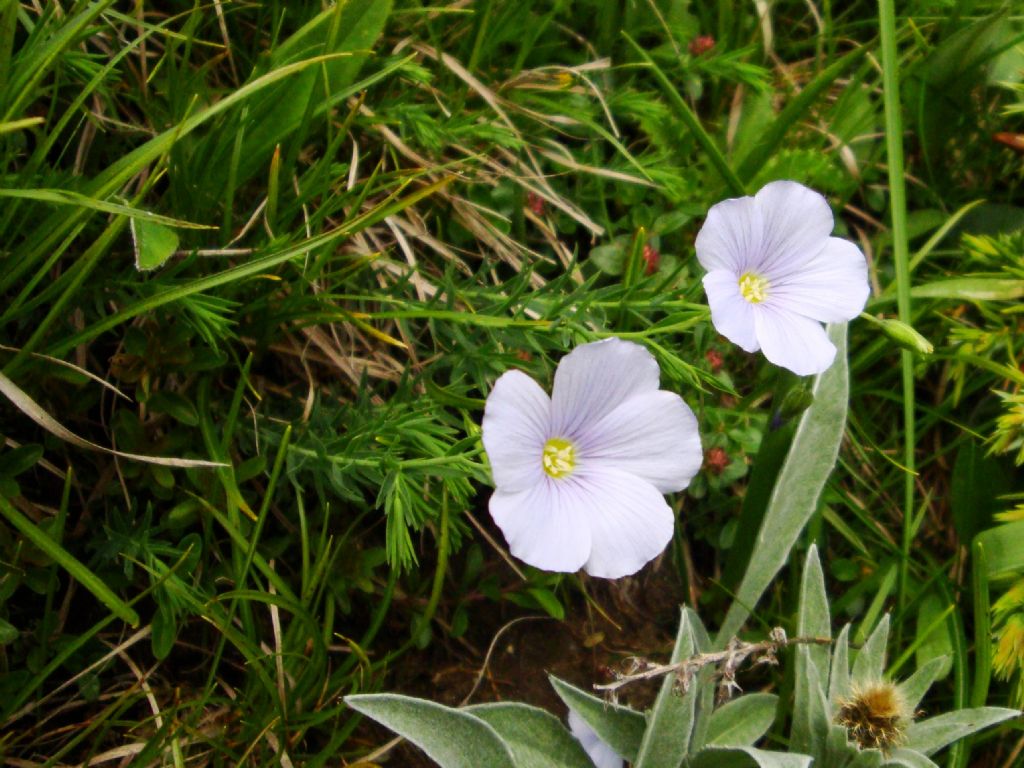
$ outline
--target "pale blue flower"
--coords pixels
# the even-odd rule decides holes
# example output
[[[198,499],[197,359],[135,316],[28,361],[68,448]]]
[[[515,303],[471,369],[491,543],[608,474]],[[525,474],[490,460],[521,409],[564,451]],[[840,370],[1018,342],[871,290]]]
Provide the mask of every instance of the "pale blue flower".
[[[830,236],[835,222],[825,197],[793,181],[778,181],[767,184],[754,196],[724,200],[711,208],[695,242],[698,260],[708,272],[703,281],[711,311],[713,326],[723,335],[750,353],[761,349],[768,360],[799,375],[819,374],[830,366],[837,350],[827,337],[821,322],[844,322],[859,316],[869,295],[866,260],[858,247],[850,241]]]
[[[528,375],[514,369],[500,376],[487,400],[482,429],[496,488],[489,505],[492,516],[505,535],[513,555],[538,568],[569,573],[584,568],[590,575],[613,578],[632,574],[663,551],[673,534],[674,516],[662,494],[682,490],[701,467],[702,454],[695,416],[679,395],[659,389],[659,368],[653,356],[641,345],[614,338],[579,346],[559,362],[551,398]]]
[[[569,727],[572,734],[577,740],[590,758],[596,768],[623,768],[624,760],[606,743],[596,733],[577,712],[570,708],[568,718]]]

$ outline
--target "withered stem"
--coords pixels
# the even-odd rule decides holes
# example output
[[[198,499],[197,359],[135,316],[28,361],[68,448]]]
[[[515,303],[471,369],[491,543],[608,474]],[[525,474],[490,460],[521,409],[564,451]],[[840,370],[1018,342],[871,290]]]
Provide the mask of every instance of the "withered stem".
[[[614,699],[620,689],[633,683],[673,674],[677,676],[676,683],[682,693],[688,690],[694,676],[707,667],[717,667],[719,680],[719,700],[726,699],[739,687],[735,680],[735,673],[742,664],[749,660],[753,666],[764,664],[777,664],[777,654],[780,649],[793,645],[828,645],[832,642],[830,638],[808,637],[787,638],[784,628],[776,627],[770,633],[768,639],[758,642],[743,642],[734,636],[722,651],[695,654],[676,663],[655,664],[643,659],[636,658],[629,660],[632,669],[627,672],[615,672],[616,680],[606,684],[595,684],[594,689],[602,692]]]

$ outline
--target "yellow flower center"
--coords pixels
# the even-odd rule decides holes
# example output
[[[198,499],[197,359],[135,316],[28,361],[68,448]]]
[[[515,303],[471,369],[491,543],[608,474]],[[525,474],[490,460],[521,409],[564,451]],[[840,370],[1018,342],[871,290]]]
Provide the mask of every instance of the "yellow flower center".
[[[563,438],[554,437],[549,439],[544,446],[542,454],[542,465],[545,472],[552,478],[559,479],[567,476],[572,473],[576,465],[575,448],[572,443]]]
[[[767,278],[748,272],[741,276],[738,282],[740,292],[743,298],[750,303],[755,304],[761,303],[766,299],[768,288],[771,286]]]

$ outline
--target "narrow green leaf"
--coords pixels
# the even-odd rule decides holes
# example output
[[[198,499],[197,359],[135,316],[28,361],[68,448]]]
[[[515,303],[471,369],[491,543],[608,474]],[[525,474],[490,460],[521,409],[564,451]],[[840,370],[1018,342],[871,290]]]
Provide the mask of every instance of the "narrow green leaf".
[[[635,762],[648,723],[643,714],[627,707],[607,702],[549,674],[549,679],[557,694],[568,707],[577,712],[598,736],[616,752],[631,762]]]
[[[945,619],[946,610],[957,608],[944,604],[936,593],[930,591],[923,598],[918,609],[916,620],[915,639],[916,648],[915,653],[916,666],[921,669],[934,659],[941,659],[944,664],[937,669],[937,678],[944,678],[952,669],[953,644],[948,623]]]
[[[0,122],[0,135],[21,130],[41,124],[46,121],[40,117],[33,117],[7,122]]]
[[[878,681],[882,679],[884,674],[890,622],[889,614],[885,614],[859,651],[854,661],[852,671],[852,684],[855,686]]]
[[[941,243],[954,227],[958,225],[965,215],[984,203],[984,199],[978,199],[964,205],[950,216],[943,216],[941,225],[929,238],[914,255],[911,259],[909,266],[911,272],[925,260],[937,246]]]
[[[613,276],[619,276],[623,274],[627,260],[628,242],[626,238],[622,237],[591,249],[588,256],[587,263],[593,264],[604,273]]]
[[[851,640],[854,646],[862,645],[866,640],[869,630],[874,627],[883,613],[886,603],[889,599],[898,578],[898,568],[896,562],[890,562],[884,566],[883,576],[873,592],[871,602],[864,612],[858,629]]]
[[[1019,710],[997,707],[980,707],[951,712],[912,724],[908,727],[905,747],[930,755],[950,744],[976,732],[1021,715]]]
[[[132,206],[94,198],[70,190],[39,188],[22,189],[0,188],[0,198],[28,199],[40,202],[78,207],[116,215],[126,215],[134,219],[185,229],[215,229],[210,226],[197,224],[184,220],[152,213]]]
[[[487,723],[495,730],[512,752],[517,768],[592,768],[592,763],[580,744],[555,716],[541,709],[519,703],[490,703],[466,707],[465,710]]]
[[[177,638],[178,630],[176,619],[172,610],[164,603],[160,603],[152,618],[151,625],[151,645],[155,659],[164,660],[169,655]]]
[[[1019,571],[1024,570],[1024,520],[998,526],[982,532],[978,534],[976,540],[984,549],[989,579],[1013,576]]]
[[[5,0],[0,3],[0,93],[7,93],[8,78],[11,70],[11,61],[15,35],[18,28],[17,19],[17,14],[20,4],[14,0]],[[37,119],[42,123],[42,118]]]
[[[33,37],[34,45],[21,49],[9,71],[9,79],[5,85],[0,102],[5,106],[0,121],[5,122],[20,114],[29,101],[38,97],[41,81],[48,76],[62,53],[73,46],[80,40],[84,30],[112,4],[114,0],[104,0],[90,4],[77,5],[75,12],[69,11],[59,24],[53,24],[51,33]]]
[[[951,667],[951,659],[944,657],[937,657],[931,659],[916,670],[913,674],[898,685],[909,709],[915,711],[923,698],[934,682],[941,677],[945,676]]]
[[[790,449],[799,419],[789,418],[776,428],[768,430],[763,436],[745,489],[734,544],[725,554],[726,563],[722,578],[723,583],[728,589],[736,591],[748,567],[757,541],[757,537],[769,505],[773,488]]]
[[[181,394],[168,390],[159,390],[152,395],[146,403],[149,410],[155,413],[166,414],[183,424],[194,427],[200,425],[200,418],[195,405]]]
[[[707,745],[743,747],[752,745],[766,733],[774,720],[778,697],[772,694],[762,693],[751,693],[729,701],[712,713],[706,741]]]
[[[855,752],[853,758],[848,762],[844,768],[880,768],[883,760],[883,755],[879,750],[875,749],[860,751],[859,753]]]
[[[130,222],[136,268],[140,271],[147,271],[155,269],[163,265],[174,253],[177,249],[179,244],[179,238],[176,232],[171,228],[159,223],[138,218],[132,218]]]
[[[805,755],[780,753],[747,747],[714,747],[708,746],[688,762],[689,768],[748,768],[752,766],[759,768],[807,768],[811,765],[812,757]]]
[[[1003,469],[999,461],[986,453],[985,448],[976,441],[968,439],[959,447],[951,476],[950,503],[954,526],[961,542],[971,542],[977,533],[991,527],[994,513],[1005,509],[1005,502],[1000,497],[1011,490],[1011,479]]]
[[[848,367],[846,353],[846,324],[833,324],[828,329],[829,337],[837,348],[835,363],[816,378],[812,387],[813,403],[802,415],[784,464],[776,481],[749,565],[717,637],[716,644],[721,647],[738,632],[772,580],[788,559],[789,553],[804,527],[814,513],[823,488],[835,464],[846,421],[848,394]]]
[[[104,318],[71,337],[62,339],[49,353],[57,356],[134,317],[190,295],[207,291],[217,286],[245,279],[264,272],[292,259],[304,257],[310,252],[344,238],[361,228],[394,214],[437,191],[450,183],[452,179],[443,179],[415,191],[404,197],[385,201],[380,205],[342,226],[222,271],[193,281],[184,285],[173,286],[140,300]]]
[[[59,438],[80,448],[93,450],[129,459],[153,464],[183,468],[210,468],[227,466],[221,463],[198,460],[149,456],[118,451],[89,441],[74,434],[54,418],[41,406],[4,374],[0,372],[0,392],[24,414],[41,427]]]
[[[64,569],[113,613],[134,628],[139,625],[139,616],[131,607],[110,590],[104,582],[83,564],[10,504],[6,498],[0,497],[0,511],[5,519],[30,542]]]
[[[391,10],[392,0],[349,0],[334,5],[313,18],[286,40],[274,47],[269,64],[269,71],[297,62],[313,52],[331,56],[321,67],[307,71],[288,81],[269,88],[251,102],[248,124],[236,174],[236,184],[240,185],[267,164],[276,144],[286,144],[289,135],[300,129],[314,106],[323,100],[325,93],[335,95],[351,86],[381,34]],[[217,156],[226,157],[233,151],[234,136],[221,136]]]
[[[883,768],[886,766],[900,766],[904,768],[939,768],[934,762],[924,755],[917,751],[901,748],[899,748],[888,754],[883,764]]]
[[[1024,280],[1009,278],[987,277],[973,277],[969,276],[935,281],[911,287],[910,294],[911,298],[942,299],[960,301],[1008,301],[1024,297]],[[871,301],[869,306],[872,307],[891,302],[896,296],[885,295]]]
[[[982,543],[976,539],[972,544],[971,561],[971,581],[974,618],[975,652],[975,669],[970,702],[972,706],[983,706],[987,700],[992,676],[992,639],[991,593],[988,575],[987,554]],[[950,637],[950,656],[953,656],[953,642]]]
[[[716,687],[713,683],[715,670],[708,666],[698,675],[696,683],[699,687],[695,704],[694,725],[690,740],[689,752],[694,755],[706,744],[711,721],[715,708]],[[682,611],[687,615],[696,646],[697,652],[703,653],[712,651],[712,641],[704,625],[697,614],[692,608],[685,606]]]
[[[857,747],[848,742],[848,734],[846,728],[831,722],[828,727],[825,739],[826,743],[826,751],[825,758],[820,762],[825,766],[834,766],[839,765],[848,766],[851,754],[856,753]]]
[[[43,453],[43,446],[36,444],[28,444],[0,453],[0,477],[14,478],[35,466],[42,457]]]
[[[636,761],[636,768],[678,768],[688,752],[694,725],[696,698],[701,685],[698,677],[691,680],[688,689],[681,696],[677,690],[677,676],[673,674],[665,676],[649,717],[649,721]],[[693,655],[697,650],[697,643],[686,609],[681,612],[681,618],[670,663],[677,663]]]
[[[794,714],[791,735],[792,750],[820,757],[825,747],[824,737],[829,719],[824,688],[829,674],[829,654],[826,645],[799,645],[796,650],[796,661],[794,679]],[[801,585],[797,632],[799,637],[831,638],[831,622],[823,575],[816,547],[812,545],[807,554]]]
[[[847,697],[850,691],[849,642],[850,625],[846,624],[840,632],[833,646],[829,684],[829,704],[835,709],[839,700]]]
[[[546,613],[557,620],[562,621],[565,617],[565,609],[553,591],[544,587],[531,587],[527,591]]]
[[[476,716],[429,701],[396,694],[362,694],[348,696],[343,699],[351,708],[379,722],[416,745],[443,768],[478,768],[485,766],[496,768],[518,768],[510,750],[494,728]]]
[[[4,619],[0,618],[0,645],[6,645],[12,643],[19,638],[19,634],[18,629]]]

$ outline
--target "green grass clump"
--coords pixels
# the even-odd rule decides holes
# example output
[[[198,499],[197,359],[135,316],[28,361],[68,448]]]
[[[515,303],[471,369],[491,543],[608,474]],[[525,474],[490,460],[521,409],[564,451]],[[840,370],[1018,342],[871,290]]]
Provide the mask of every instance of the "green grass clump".
[[[873,323],[850,326],[851,409],[840,465],[800,546],[820,544],[836,616],[853,623],[856,644],[892,609],[894,667],[946,654],[952,662],[936,693],[955,708],[1008,695],[989,679],[988,584],[1012,576],[967,560],[971,543],[1021,491],[1005,414],[1022,386],[1020,316],[1024,176],[1012,143],[991,136],[1021,132],[1024,27],[1000,4],[868,3],[774,3],[763,18],[748,4],[572,0],[428,5],[409,1],[131,3],[0,3],[0,436],[0,754],[16,764],[67,764],[120,753],[144,764],[332,764],[369,750],[342,695],[384,687],[407,660],[460,658],[477,670],[498,625],[525,612],[580,623],[613,609],[615,598],[585,579],[540,573],[508,561],[485,509],[490,477],[478,436],[483,403],[496,376],[514,366],[548,382],[560,356],[577,343],[613,335],[643,341],[661,362],[663,387],[681,392],[698,414],[711,460],[678,504],[680,525],[662,573],[716,627],[742,574],[804,391],[799,384],[717,338],[710,324],[692,241],[709,205],[784,177],[823,191],[836,208],[838,233],[860,243],[871,264],[870,315],[906,321],[935,345],[932,356],[901,355]],[[750,631],[785,622],[794,609],[795,564],[748,624]],[[968,765],[969,749],[958,747],[952,764]]]

